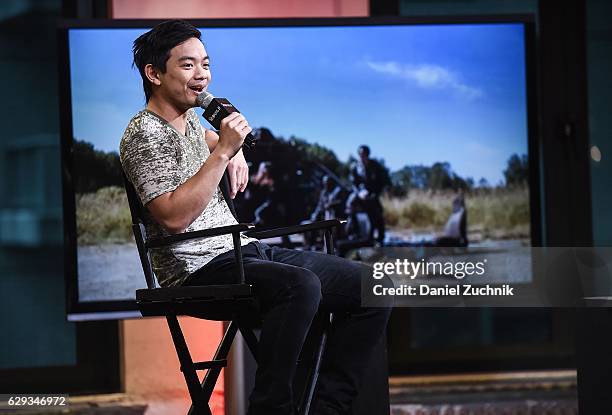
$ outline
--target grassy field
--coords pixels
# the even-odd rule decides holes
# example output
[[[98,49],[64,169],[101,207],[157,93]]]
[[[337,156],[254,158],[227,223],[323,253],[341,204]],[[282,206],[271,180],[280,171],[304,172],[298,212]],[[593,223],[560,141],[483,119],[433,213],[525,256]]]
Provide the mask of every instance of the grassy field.
[[[530,229],[529,195],[527,186],[509,189],[479,189],[465,194],[469,234],[478,234],[481,239],[505,239],[528,238]],[[404,198],[385,197],[382,201],[387,226],[392,229],[406,229],[419,232],[431,232],[443,230],[445,224],[451,212],[452,201],[455,195],[452,191],[436,192],[413,190]]]
[[[529,238],[529,207],[528,188],[522,187],[511,189],[486,189],[465,193],[465,199],[468,215],[468,231],[471,235],[478,234],[479,238],[506,239]],[[90,245],[106,243],[123,243],[132,241],[131,219],[124,189],[119,187],[104,187],[94,193],[76,194],[78,245]],[[384,197],[382,201],[385,210],[384,214],[387,225],[390,229],[424,232],[441,231],[449,218],[454,192],[433,192],[414,190],[407,197],[401,198]]]
[[[120,187],[106,187],[98,190],[94,193],[76,194],[77,229],[78,245],[91,245],[105,243],[122,243],[132,241],[131,218],[128,204],[124,189]]]

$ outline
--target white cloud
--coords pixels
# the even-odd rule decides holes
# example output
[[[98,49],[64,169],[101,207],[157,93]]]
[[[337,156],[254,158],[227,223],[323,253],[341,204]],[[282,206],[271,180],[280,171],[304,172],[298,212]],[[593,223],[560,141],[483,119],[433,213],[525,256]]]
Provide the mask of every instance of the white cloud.
[[[401,64],[391,61],[383,62],[369,61],[365,62],[367,66],[375,72],[389,75],[394,77],[412,82],[424,89],[449,89],[461,97],[470,100],[481,97],[484,93],[480,89],[466,84],[462,82],[457,74],[450,70],[438,65],[426,64],[412,65],[414,64]]]
[[[475,141],[470,141],[465,144],[465,147],[471,155],[472,154],[475,158],[482,159],[488,159],[499,156],[499,150],[494,147],[485,145]]]

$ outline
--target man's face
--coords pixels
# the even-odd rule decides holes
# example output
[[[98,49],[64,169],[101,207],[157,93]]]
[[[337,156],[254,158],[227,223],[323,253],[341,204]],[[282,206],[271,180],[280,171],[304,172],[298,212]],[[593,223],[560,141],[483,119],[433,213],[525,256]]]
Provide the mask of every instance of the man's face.
[[[369,160],[369,155],[366,149],[361,148],[358,150],[358,154],[362,162],[365,163]]]
[[[160,84],[156,92],[162,98],[168,101],[178,108],[185,111],[190,108],[197,106],[196,101],[196,97],[207,88],[211,80],[211,75],[208,56],[202,42],[196,38],[191,38],[186,41],[174,47],[170,52],[170,56],[166,64],[166,73],[159,73]]]
[[[331,191],[333,188],[334,183],[333,183],[331,179],[327,178],[327,179],[323,181],[323,186],[327,191]]]

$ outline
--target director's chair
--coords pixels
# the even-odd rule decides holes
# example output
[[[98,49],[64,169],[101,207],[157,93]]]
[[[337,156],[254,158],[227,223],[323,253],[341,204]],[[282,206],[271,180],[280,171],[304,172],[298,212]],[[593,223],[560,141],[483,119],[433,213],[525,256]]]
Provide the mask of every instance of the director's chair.
[[[124,175],[125,187],[132,219],[132,229],[148,288],[136,290],[136,303],[143,317],[157,317],[162,316],[166,318],[192,402],[188,415],[210,415],[211,411],[208,403],[222,368],[227,366],[227,357],[236,334],[239,330],[256,362],[258,341],[253,329],[259,322],[251,316],[258,316],[257,300],[252,291],[252,286],[246,283],[241,252],[240,235],[243,231],[253,238],[263,239],[280,237],[317,230],[324,231],[324,248],[326,253],[334,254],[332,229],[340,225],[339,220],[328,220],[302,225],[259,231],[254,231],[252,224],[239,224],[171,235],[161,238],[147,238],[144,222],[144,209],[133,186]],[[235,283],[222,285],[192,286],[161,288],[157,287],[149,253],[149,249],[172,245],[181,241],[207,238],[231,233],[233,239],[235,258],[238,268]],[[177,317],[182,315],[203,319],[229,322],[221,341],[212,360],[194,363]],[[324,330],[318,342],[302,395],[297,406],[299,415],[309,415],[320,367],[327,340],[327,331]],[[228,182],[226,174],[221,184],[221,188],[233,214],[234,208],[228,195]],[[328,328],[334,318],[330,312],[322,316]],[[208,370],[201,384],[197,374],[197,370]]]

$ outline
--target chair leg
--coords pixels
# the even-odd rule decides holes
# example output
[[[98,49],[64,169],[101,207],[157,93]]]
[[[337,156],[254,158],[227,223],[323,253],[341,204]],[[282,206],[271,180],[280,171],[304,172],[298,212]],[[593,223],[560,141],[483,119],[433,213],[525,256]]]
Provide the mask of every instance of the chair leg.
[[[213,360],[217,360],[226,359],[237,332],[238,326],[233,320],[228,326],[226,330],[223,338],[215,353]],[[198,387],[207,403],[212,393],[222,368],[217,367],[217,368],[208,369],[203,381]],[[199,414],[193,403],[187,415],[199,415]]]
[[[298,413],[301,415],[309,415],[311,408],[312,401],[316,387],[323,355],[327,344],[327,335],[329,328],[333,322],[334,317],[333,313],[329,313],[328,317],[329,319],[324,328],[316,353],[313,367],[309,374],[302,400]]]
[[[209,406],[207,405],[203,408],[200,410],[198,410],[192,405],[188,413],[190,415],[212,415],[212,411],[211,411]]]
[[[226,359],[229,353],[232,344],[237,332],[238,326],[233,320],[229,325],[221,342],[216,351],[213,360]],[[218,377],[221,371],[220,367],[208,369],[202,385],[202,389],[206,397],[211,396]]]
[[[239,328],[242,335],[256,363],[258,363],[258,352],[257,354],[258,346],[258,340],[254,333],[252,329],[243,325],[239,324]]]
[[[200,383],[187,345],[177,318],[175,315],[168,315],[166,317],[180,363],[182,371],[184,375],[192,402],[192,407],[198,410],[193,415],[208,415],[206,409],[210,413],[208,406],[207,400],[200,386]]]

